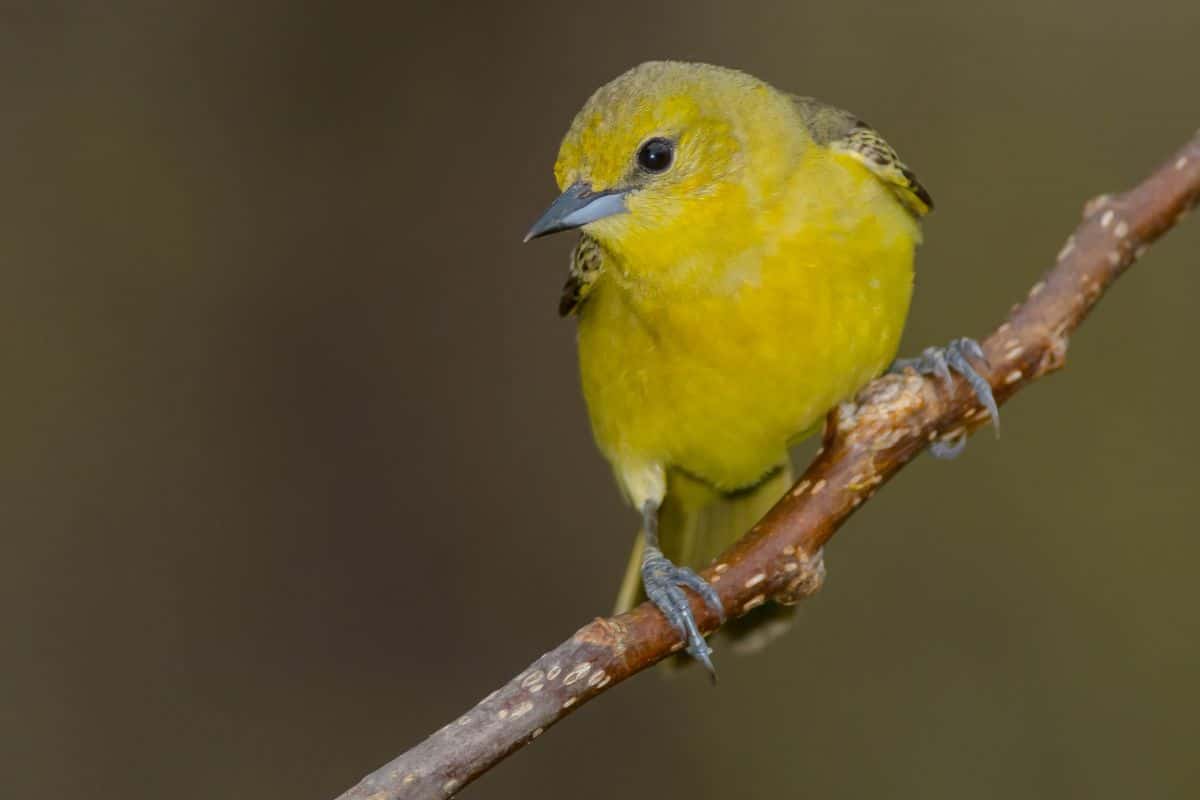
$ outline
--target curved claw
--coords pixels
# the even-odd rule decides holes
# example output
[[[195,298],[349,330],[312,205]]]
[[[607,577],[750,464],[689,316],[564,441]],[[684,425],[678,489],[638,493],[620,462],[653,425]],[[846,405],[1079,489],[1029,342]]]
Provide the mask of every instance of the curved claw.
[[[1000,426],[999,411],[990,384],[969,362],[968,356],[976,358],[987,365],[987,359],[978,343],[968,337],[953,340],[946,349],[946,360],[950,368],[962,375],[971,387],[976,398],[987,410],[997,436],[999,435]]]
[[[718,680],[717,673],[710,657],[712,651],[711,648],[706,646],[704,650],[700,651],[693,650],[690,646],[687,650],[690,656],[704,666],[710,677],[711,682],[715,685]]]
[[[713,586],[706,581],[690,567],[677,568],[676,579],[680,585],[690,588],[697,593],[716,614],[721,622],[725,622],[725,615],[722,603],[718,594]]]
[[[935,441],[930,444],[929,449],[931,455],[940,460],[952,460],[958,457],[965,449],[967,438],[965,434],[956,439],[948,441]]]
[[[710,657],[712,650],[699,631],[693,615],[688,607],[686,598],[680,590],[676,589],[682,602],[684,611],[679,615],[684,629],[682,632],[688,641],[686,651],[690,656],[702,664],[710,674],[712,681],[716,682],[717,676],[715,668]]]
[[[998,437],[1000,428],[999,411],[990,384],[975,368],[971,363],[972,358],[988,364],[983,348],[973,339],[963,337],[952,340],[945,348],[927,347],[918,358],[896,359],[890,371],[899,372],[910,367],[922,375],[934,375],[948,384],[952,380],[952,373],[956,372],[967,381],[976,398],[987,411]],[[937,442],[930,446],[930,453],[938,458],[948,459],[955,457],[961,453],[965,444],[965,437],[953,442]]]
[[[661,612],[687,643],[686,651],[707,669],[715,683],[716,673],[710,658],[711,650],[699,629],[683,588],[693,589],[724,620],[723,608],[715,589],[693,570],[676,566],[656,548],[647,548],[643,557],[642,576],[646,596]]]

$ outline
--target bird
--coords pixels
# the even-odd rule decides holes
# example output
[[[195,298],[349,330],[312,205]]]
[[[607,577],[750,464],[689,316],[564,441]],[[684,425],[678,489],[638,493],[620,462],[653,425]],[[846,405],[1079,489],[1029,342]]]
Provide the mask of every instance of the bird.
[[[653,61],[636,66],[595,91],[578,112],[561,143],[553,171],[561,193],[528,231],[525,241],[561,231],[578,231],[558,312],[576,319],[580,380],[594,437],[625,498],[642,517],[616,607],[625,611],[644,596],[660,610],[685,643],[687,653],[715,676],[710,647],[699,630],[684,590],[692,590],[724,620],[719,596],[697,571],[750,528],[792,484],[789,448],[818,430],[828,412],[891,367],[952,379],[952,371],[965,377],[995,422],[999,420],[990,387],[971,361],[985,361],[978,343],[963,337],[911,359],[895,359],[909,308],[922,218],[933,209],[933,198],[879,132],[853,114],[811,98],[786,93],[742,71],[701,63]],[[940,444],[934,455],[955,456],[960,445]]]

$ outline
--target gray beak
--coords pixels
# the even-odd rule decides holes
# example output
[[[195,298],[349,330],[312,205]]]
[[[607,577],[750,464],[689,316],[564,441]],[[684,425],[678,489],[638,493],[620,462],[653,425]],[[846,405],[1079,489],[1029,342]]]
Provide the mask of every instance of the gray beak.
[[[534,224],[525,236],[524,242],[549,234],[577,228],[607,217],[626,212],[623,190],[613,190],[593,192],[589,184],[582,182],[576,182],[566,189]]]

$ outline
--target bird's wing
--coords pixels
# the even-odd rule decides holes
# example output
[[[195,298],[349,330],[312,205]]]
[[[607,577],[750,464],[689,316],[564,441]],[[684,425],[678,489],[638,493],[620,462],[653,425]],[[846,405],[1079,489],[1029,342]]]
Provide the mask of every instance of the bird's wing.
[[[571,255],[568,278],[563,288],[558,310],[561,318],[577,313],[587,297],[592,287],[602,271],[604,260],[603,250],[595,240],[586,235],[582,235]]]
[[[836,152],[847,155],[861,163],[888,185],[905,207],[918,218],[933,210],[933,200],[912,171],[905,165],[896,152],[876,130],[850,113],[808,97],[793,97],[794,103],[814,140]]]

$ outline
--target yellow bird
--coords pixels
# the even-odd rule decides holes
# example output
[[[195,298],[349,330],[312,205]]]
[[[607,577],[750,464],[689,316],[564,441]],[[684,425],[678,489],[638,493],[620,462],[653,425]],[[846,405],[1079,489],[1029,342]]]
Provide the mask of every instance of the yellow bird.
[[[637,600],[639,572],[643,590],[688,642],[688,652],[712,670],[708,647],[696,626],[682,587],[692,588],[720,613],[716,592],[691,569],[707,563],[759,519],[791,483],[787,448],[819,427],[825,413],[886,369],[896,353],[909,306],[915,249],[921,240],[919,219],[933,208],[930,196],[881,135],[852,115],[807,97],[790,96],[743,72],[704,64],[652,62],[635,67],[597,91],[576,116],[560,148],[554,174],[562,193],[525,237],[581,228],[559,312],[576,315],[582,385],[597,445],[612,466],[617,482],[643,520],[617,610]],[[965,375],[992,413],[991,391],[965,358],[983,356],[973,341],[961,339],[899,364],[947,377],[951,369]]]

